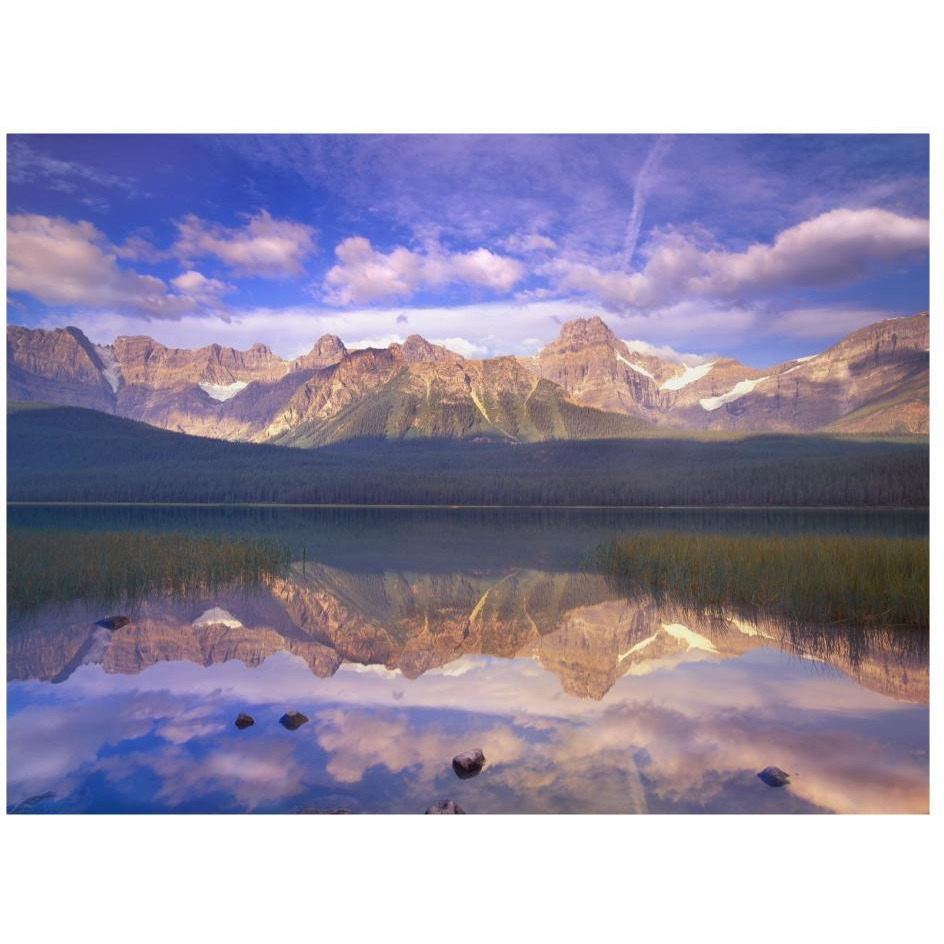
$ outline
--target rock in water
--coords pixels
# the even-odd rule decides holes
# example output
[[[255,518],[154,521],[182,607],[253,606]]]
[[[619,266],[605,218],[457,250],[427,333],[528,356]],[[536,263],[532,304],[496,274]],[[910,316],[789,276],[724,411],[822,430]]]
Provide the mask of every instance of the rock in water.
[[[790,783],[790,775],[776,766],[769,766],[757,774],[757,777],[770,787],[782,787]]]
[[[426,810],[426,814],[466,814],[465,810],[453,800],[445,800],[438,804],[431,806]]]
[[[297,711],[293,711],[285,714],[280,718],[280,722],[286,729],[294,731],[310,720],[307,716]]]
[[[254,719],[247,714],[240,712],[235,721],[235,725],[238,729],[242,730],[251,726],[255,723]]]
[[[485,755],[481,749],[478,748],[458,754],[454,757],[452,763],[453,769],[457,776],[464,780],[478,775],[481,771],[485,763]]]
[[[109,630],[116,630],[126,625],[130,622],[130,617],[119,615],[104,618],[96,623],[96,625]]]

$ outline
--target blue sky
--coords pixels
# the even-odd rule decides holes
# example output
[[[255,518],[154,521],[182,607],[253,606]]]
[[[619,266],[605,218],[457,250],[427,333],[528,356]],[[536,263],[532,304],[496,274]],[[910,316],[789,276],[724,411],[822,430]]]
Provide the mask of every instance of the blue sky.
[[[926,136],[171,136],[13,136],[8,137],[8,321],[33,326],[78,325],[99,343],[121,334],[148,334],[173,346],[267,343],[285,357],[307,350],[322,333],[336,333],[349,344],[388,343],[416,332],[472,356],[532,352],[558,334],[560,322],[579,315],[601,314],[619,336],[690,353],[725,353],[759,366],[820,350],[863,323],[928,309],[928,142]]]

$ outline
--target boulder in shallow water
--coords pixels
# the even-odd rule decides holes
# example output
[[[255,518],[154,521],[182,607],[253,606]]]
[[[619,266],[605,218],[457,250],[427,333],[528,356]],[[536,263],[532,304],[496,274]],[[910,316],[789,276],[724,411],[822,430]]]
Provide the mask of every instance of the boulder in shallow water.
[[[426,810],[426,815],[435,814],[466,814],[465,810],[453,800],[449,799],[432,806]]]
[[[109,630],[116,630],[121,628],[131,622],[130,617],[121,615],[116,615],[107,617],[97,621],[96,625]]]
[[[255,724],[254,719],[246,713],[240,712],[234,722],[236,727],[241,730],[245,729]]]
[[[310,719],[300,712],[296,711],[284,713],[280,720],[280,724],[287,729],[293,731],[309,721]]]
[[[485,755],[481,749],[477,748],[472,750],[463,752],[455,756],[452,761],[453,769],[457,776],[464,780],[478,775],[481,771],[485,763]]]
[[[790,780],[790,775],[776,766],[769,766],[757,774],[757,777],[770,787],[782,787],[789,784]]]

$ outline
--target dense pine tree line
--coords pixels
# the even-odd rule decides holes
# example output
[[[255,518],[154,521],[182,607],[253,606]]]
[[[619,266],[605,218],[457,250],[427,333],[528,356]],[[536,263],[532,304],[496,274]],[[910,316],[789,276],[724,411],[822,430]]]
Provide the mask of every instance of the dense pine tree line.
[[[322,449],[295,449],[225,442],[184,436],[88,410],[53,408],[11,413],[8,418],[8,499],[18,501],[259,502],[309,503],[522,505],[881,506],[920,507],[928,505],[928,447],[926,442],[764,434],[736,438],[652,437],[613,440],[563,441],[516,445],[490,441],[415,440],[403,442],[361,439]]]

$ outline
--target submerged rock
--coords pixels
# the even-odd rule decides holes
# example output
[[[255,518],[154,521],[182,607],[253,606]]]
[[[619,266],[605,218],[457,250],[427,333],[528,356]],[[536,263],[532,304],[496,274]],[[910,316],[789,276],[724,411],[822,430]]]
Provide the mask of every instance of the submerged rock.
[[[481,771],[485,763],[485,755],[481,749],[477,748],[472,750],[463,752],[455,756],[452,761],[453,769],[457,776],[464,780],[478,775]]]
[[[310,720],[307,716],[297,711],[294,711],[285,713],[280,719],[280,724],[287,729],[294,731]]]
[[[234,723],[238,729],[242,730],[254,725],[255,723],[254,719],[246,713],[241,712],[238,715]]]
[[[790,775],[776,766],[769,766],[757,774],[757,777],[770,787],[782,787],[790,783]]]
[[[438,804],[429,807],[426,811],[426,815],[435,814],[466,814],[465,810],[452,799],[442,801]]]
[[[97,621],[95,625],[99,626],[108,630],[116,630],[121,628],[131,622],[130,617],[121,615],[117,615],[107,617]]]

